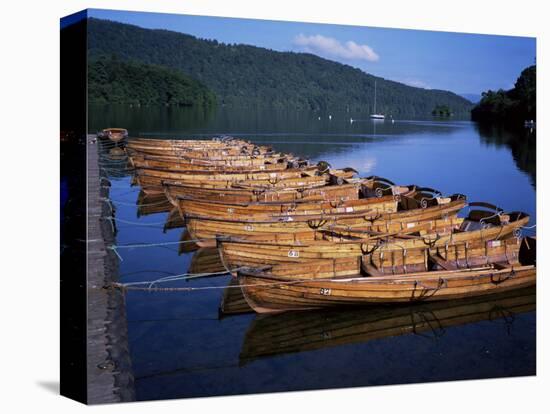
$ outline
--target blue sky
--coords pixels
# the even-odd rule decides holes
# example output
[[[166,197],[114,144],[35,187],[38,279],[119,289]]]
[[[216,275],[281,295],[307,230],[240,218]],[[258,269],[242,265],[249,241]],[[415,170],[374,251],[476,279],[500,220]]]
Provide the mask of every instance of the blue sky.
[[[488,89],[511,89],[521,70],[535,62],[536,50],[536,38],[471,34],[335,25],[197,16],[92,9],[87,14],[91,17],[114,20],[147,28],[161,28],[189,34],[202,38],[215,39],[221,42],[250,44],[279,51],[305,51],[359,68],[368,73],[415,86],[449,90],[461,94],[467,93],[478,94]]]

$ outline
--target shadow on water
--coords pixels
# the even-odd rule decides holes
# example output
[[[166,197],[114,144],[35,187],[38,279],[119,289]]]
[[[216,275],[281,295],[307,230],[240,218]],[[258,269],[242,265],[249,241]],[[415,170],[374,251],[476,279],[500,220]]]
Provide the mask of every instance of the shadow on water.
[[[513,129],[500,125],[478,123],[474,123],[475,127],[483,143],[495,145],[499,147],[504,146],[510,149],[515,162],[518,168],[529,175],[531,184],[536,190],[536,131],[528,128],[519,128]]]

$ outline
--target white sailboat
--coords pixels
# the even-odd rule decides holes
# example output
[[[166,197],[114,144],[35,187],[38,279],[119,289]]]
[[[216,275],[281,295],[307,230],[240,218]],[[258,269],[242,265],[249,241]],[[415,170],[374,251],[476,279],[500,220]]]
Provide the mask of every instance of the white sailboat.
[[[374,113],[370,115],[370,118],[373,119],[377,119],[381,120],[385,119],[385,115],[381,114],[379,114],[376,112],[376,108],[377,90],[377,83],[375,79],[375,84],[374,103]]]

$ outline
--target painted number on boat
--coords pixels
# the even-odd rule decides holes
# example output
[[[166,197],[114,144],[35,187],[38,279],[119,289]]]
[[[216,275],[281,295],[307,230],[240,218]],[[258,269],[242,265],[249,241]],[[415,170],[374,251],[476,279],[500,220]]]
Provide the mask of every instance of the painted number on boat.
[[[244,227],[245,231],[253,231],[254,229],[252,225],[245,225]]]
[[[232,208],[228,208],[227,211],[229,214],[233,214],[234,213],[234,209]]]
[[[299,251],[293,250],[289,250],[288,255],[288,257],[293,258],[299,258]]]
[[[320,294],[326,296],[332,295],[331,294],[331,289],[329,288],[320,288]]]

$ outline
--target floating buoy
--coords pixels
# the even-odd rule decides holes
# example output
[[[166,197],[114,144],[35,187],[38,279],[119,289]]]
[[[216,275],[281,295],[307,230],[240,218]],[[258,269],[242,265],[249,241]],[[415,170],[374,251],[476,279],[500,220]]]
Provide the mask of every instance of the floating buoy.
[[[353,118],[350,118],[350,123],[353,123],[354,122]]]
[[[332,115],[330,115],[328,117],[330,121],[332,119]]]
[[[321,120],[321,117],[319,115],[318,120]]]

